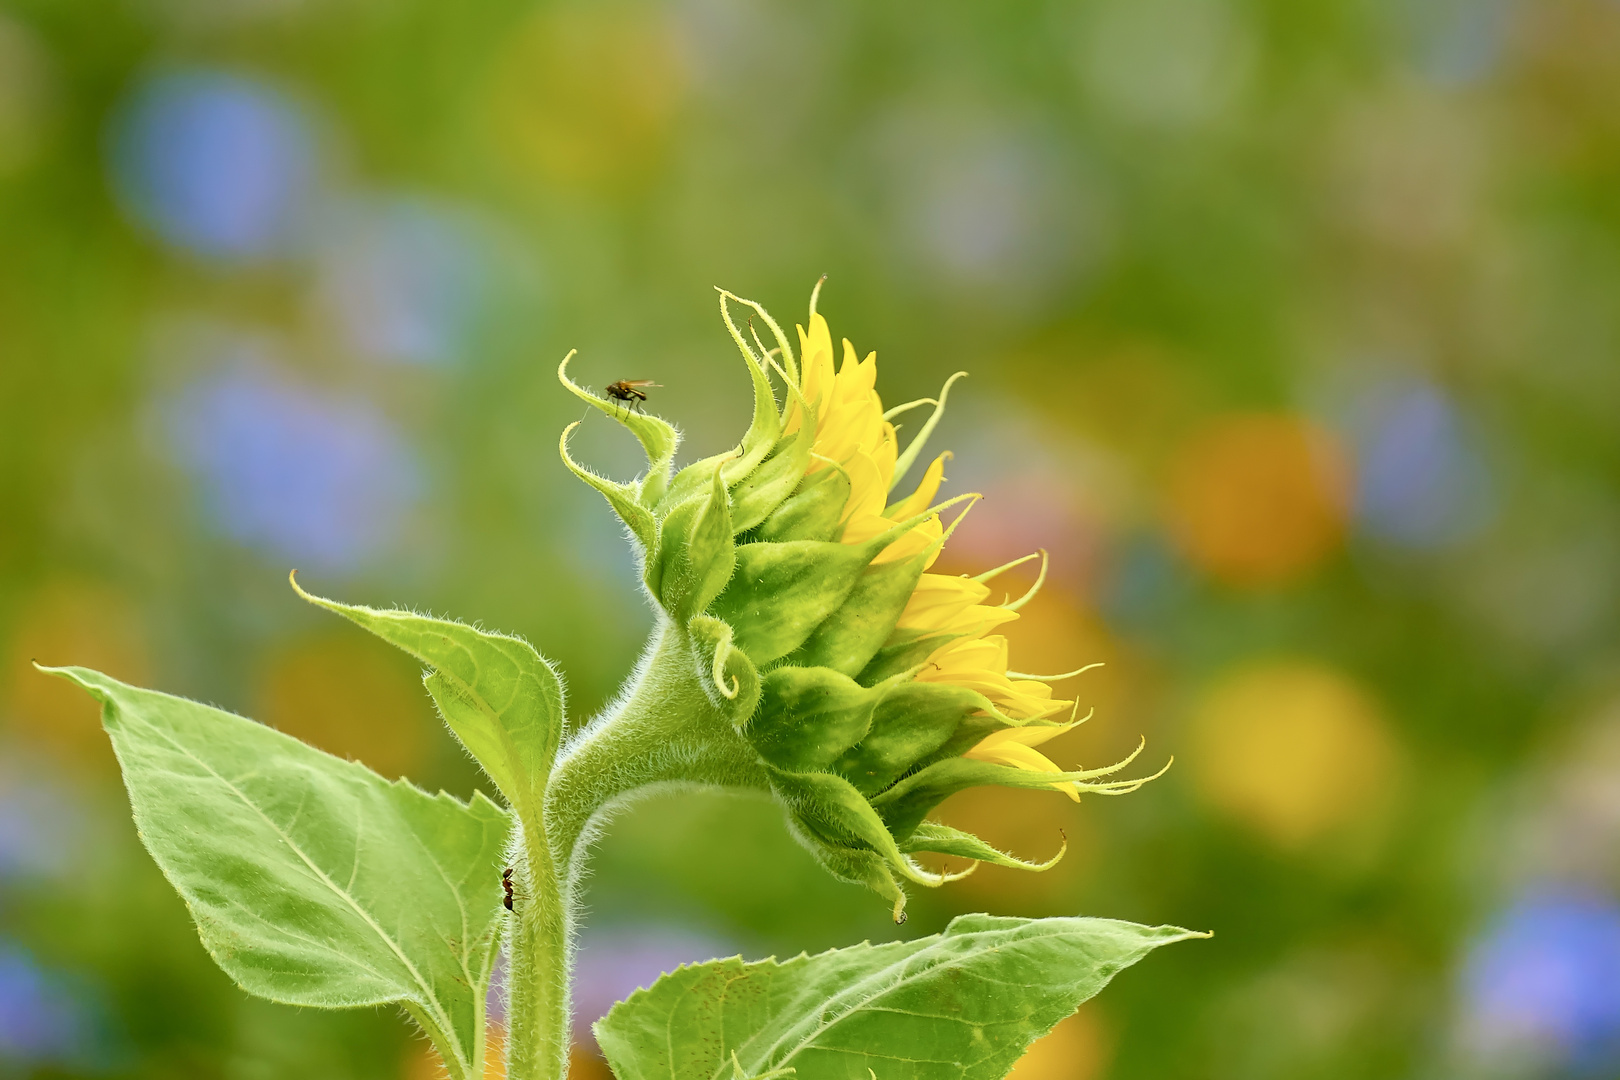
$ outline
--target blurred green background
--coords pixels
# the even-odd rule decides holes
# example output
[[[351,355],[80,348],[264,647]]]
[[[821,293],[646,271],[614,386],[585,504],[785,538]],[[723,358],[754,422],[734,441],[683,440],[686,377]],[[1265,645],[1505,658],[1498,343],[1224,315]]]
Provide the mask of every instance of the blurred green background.
[[[575,719],[598,709],[629,670],[650,620],[610,511],[558,464],[557,432],[582,414],[552,374],[569,347],[580,380],[656,379],[652,407],[687,430],[689,458],[729,446],[746,426],[747,390],[715,309],[719,284],[799,321],[817,276],[834,333],[879,352],[885,400],[906,401],[969,369],[937,438],[956,452],[946,492],[985,491],[946,560],[966,572],[1049,547],[1051,582],[1010,631],[1016,668],[1105,667],[1064,685],[1097,715],[1049,749],[1063,765],[1111,762],[1142,737],[1168,776],[1124,800],[966,792],[945,813],[1023,854],[1045,857],[1066,831],[1070,856],[1044,877],[992,869],[916,900],[901,931],[876,897],[826,879],[763,801],[690,795],[653,801],[617,821],[598,849],[580,977],[582,1022],[673,963],[740,951],[750,958],[936,930],[954,913],[1096,914],[1215,930],[1130,970],[1019,1065],[1018,1080],[1620,1077],[1620,502],[1620,3],[1605,0],[1128,0],[796,4],[780,0],[446,4],[420,0],[4,0],[0,7],[0,1076],[428,1078],[435,1063],[393,1012],[326,1014],[249,1000],[208,962],[175,896],[140,849],[92,706],[27,663],[76,663],[237,710],[391,774],[466,794],[480,780],[436,722],[409,660],[294,598],[287,569],[327,596],[432,609],[524,634],[565,670]],[[633,442],[596,419],[576,439],[577,456],[624,477],[638,465]]]

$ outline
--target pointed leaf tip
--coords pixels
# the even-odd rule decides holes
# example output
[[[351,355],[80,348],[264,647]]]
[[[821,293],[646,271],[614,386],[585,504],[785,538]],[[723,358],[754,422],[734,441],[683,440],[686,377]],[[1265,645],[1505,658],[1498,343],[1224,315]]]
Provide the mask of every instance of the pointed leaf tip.
[[[514,807],[527,828],[539,829],[542,794],[560,743],[564,719],[563,689],[559,676],[529,643],[519,638],[400,609],[382,610],[338,602],[309,594],[293,580],[293,587],[305,600],[335,612],[433,668],[425,683],[447,725],[493,780],[504,797]]]

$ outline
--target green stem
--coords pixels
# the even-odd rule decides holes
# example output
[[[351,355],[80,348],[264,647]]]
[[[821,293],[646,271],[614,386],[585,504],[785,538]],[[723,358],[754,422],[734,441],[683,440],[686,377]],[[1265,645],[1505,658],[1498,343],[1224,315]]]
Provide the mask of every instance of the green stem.
[[[567,1073],[570,1039],[571,908],[543,825],[538,829],[521,827],[520,850],[514,869],[515,898],[513,916],[509,921],[508,1024],[507,1076],[512,1080],[563,1080]]]
[[[570,740],[558,757],[547,786],[541,821],[524,820],[514,876],[517,893],[511,921],[508,1011],[508,1080],[562,1080],[566,1076],[570,1035],[569,994],[576,893],[590,839],[611,813],[641,794],[674,784],[766,787],[766,777],[751,749],[704,693],[697,653],[686,630],[661,619],[642,662],[618,700]]]
[[[577,881],[590,840],[610,816],[639,796],[672,786],[750,787],[768,791],[768,779],[753,750],[703,691],[704,666],[686,630],[662,618],[644,659],[621,698],[568,743],[561,752],[548,785],[546,809],[553,850],[566,870],[569,889]]]

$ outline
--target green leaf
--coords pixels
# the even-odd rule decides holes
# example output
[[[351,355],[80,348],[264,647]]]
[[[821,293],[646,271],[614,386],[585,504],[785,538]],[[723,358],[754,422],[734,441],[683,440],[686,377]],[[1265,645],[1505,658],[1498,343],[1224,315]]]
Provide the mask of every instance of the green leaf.
[[[485,996],[496,951],[502,856],[510,825],[507,813],[479,794],[467,805],[443,793],[433,797],[404,781],[389,782],[358,763],[343,761],[260,724],[189,700],[129,686],[86,668],[47,669],[79,684],[103,703],[103,722],[119,758],[141,840],[188,905],[209,955],[246,991],[278,1002],[330,1008],[402,1003],[430,1035],[456,1079],[482,1076]]]
[[[345,617],[434,668],[425,681],[448,726],[489,775],[529,829],[540,835],[540,814],[545,786],[559,747],[564,723],[563,690],[558,676],[533,647],[521,639],[404,610],[384,611],[325,599],[306,593],[294,579],[292,585],[302,598]]]
[[[1151,928],[1113,920],[1086,918],[1031,919],[970,915],[955,919],[942,935],[875,946],[867,944],[789,960],[746,963],[734,958],[681,968],[617,1005],[594,1028],[617,1080],[732,1080],[733,1056],[744,1077],[758,1077],[790,1067],[799,1080],[1001,1080],[1030,1044],[1104,987],[1115,974],[1164,944],[1201,936],[1176,927]]]

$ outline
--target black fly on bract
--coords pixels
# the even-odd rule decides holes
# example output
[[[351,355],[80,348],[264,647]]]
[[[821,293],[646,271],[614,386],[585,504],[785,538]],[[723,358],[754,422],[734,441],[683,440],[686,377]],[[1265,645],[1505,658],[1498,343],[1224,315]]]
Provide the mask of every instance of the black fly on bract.
[[[608,385],[604,389],[607,397],[616,402],[626,403],[632,411],[639,411],[640,403],[645,402],[648,396],[640,387],[657,387],[661,385],[649,380],[625,380],[621,379]]]

